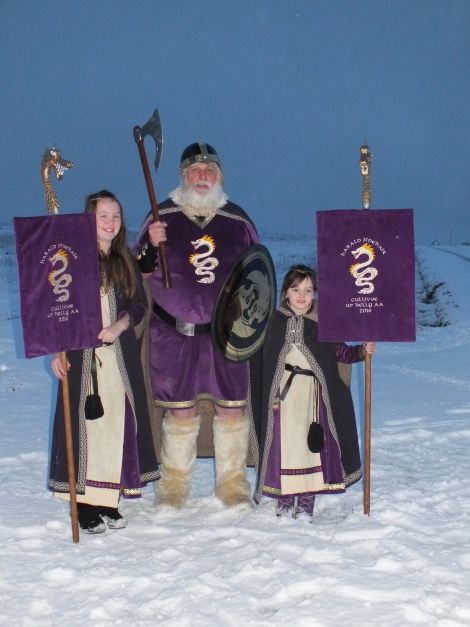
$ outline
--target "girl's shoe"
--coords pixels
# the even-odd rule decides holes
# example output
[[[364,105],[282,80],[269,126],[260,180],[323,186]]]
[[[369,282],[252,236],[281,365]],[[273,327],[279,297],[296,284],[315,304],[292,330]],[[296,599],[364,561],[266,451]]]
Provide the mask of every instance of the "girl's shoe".
[[[90,505],[86,503],[77,503],[77,507],[78,521],[81,528],[85,533],[94,534],[105,532],[106,527],[100,515],[98,507]]]
[[[98,508],[102,521],[104,521],[109,529],[121,529],[127,527],[127,519],[122,516],[119,512],[117,508],[105,507],[100,507]]]
[[[305,519],[312,523],[315,498],[315,494],[302,494],[298,496],[297,502],[294,508],[293,514],[293,518],[298,519]]]
[[[282,496],[278,497],[277,501],[276,516],[280,517],[287,514],[293,510],[295,501],[294,502],[295,496]]]

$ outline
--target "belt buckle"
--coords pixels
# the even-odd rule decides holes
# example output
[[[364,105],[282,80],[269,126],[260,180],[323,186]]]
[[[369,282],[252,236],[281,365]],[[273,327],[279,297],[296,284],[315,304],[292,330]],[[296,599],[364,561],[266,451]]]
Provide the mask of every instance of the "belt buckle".
[[[195,334],[195,324],[187,322],[185,322],[177,320],[176,323],[176,328],[177,332],[186,336],[194,336]]]

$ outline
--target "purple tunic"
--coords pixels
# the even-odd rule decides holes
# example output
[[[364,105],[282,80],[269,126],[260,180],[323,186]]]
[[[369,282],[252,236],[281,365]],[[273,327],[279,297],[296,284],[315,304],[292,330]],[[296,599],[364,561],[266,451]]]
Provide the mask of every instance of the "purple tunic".
[[[234,262],[243,250],[260,241],[255,228],[241,208],[229,202],[216,212],[215,216],[204,226],[190,219],[171,201],[167,201],[159,207],[161,220],[167,224],[166,251],[172,286],[169,290],[163,287],[161,268],[157,269],[149,279],[150,291],[155,302],[178,321],[196,324],[210,323],[217,296]],[[223,406],[244,406],[247,398],[247,363],[230,361],[214,348],[210,332],[190,337],[181,334],[172,326],[153,313],[150,323],[150,345],[151,379],[156,404],[165,407],[181,408],[193,406],[198,399],[208,398]],[[137,246],[142,245],[148,238],[149,218],[138,239]]]

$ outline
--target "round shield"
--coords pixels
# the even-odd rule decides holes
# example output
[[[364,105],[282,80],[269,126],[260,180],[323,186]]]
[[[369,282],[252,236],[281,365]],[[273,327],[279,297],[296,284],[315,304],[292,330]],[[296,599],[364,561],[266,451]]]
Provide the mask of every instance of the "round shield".
[[[240,361],[249,359],[263,343],[267,323],[274,310],[276,302],[276,282],[274,266],[271,256],[267,248],[259,243],[247,249],[236,261],[222,287],[217,298],[212,317],[212,336],[215,346],[229,359],[233,361]]]

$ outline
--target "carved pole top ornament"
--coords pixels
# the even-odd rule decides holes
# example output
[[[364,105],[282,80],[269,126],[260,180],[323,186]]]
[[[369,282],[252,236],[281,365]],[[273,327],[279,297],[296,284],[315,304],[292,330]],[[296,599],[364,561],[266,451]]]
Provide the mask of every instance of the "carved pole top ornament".
[[[51,214],[58,214],[60,209],[60,205],[49,178],[49,173],[51,168],[55,170],[55,174],[57,181],[61,180],[65,172],[74,166],[74,163],[66,160],[62,158],[61,152],[57,147],[53,146],[52,148],[46,148],[41,161],[41,178],[43,185],[47,211]]]
[[[360,148],[360,158],[359,163],[361,174],[363,178],[362,201],[362,205],[363,209],[369,209],[371,205],[371,165],[372,155],[368,146],[367,142],[366,140]]]

